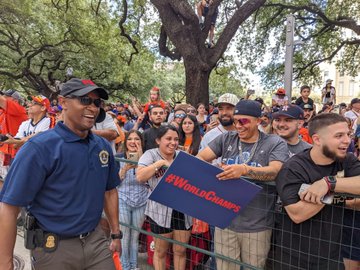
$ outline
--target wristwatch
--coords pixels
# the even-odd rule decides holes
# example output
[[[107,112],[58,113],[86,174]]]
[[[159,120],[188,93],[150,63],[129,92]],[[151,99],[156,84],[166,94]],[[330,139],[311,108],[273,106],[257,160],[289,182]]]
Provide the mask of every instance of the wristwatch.
[[[329,190],[330,192],[334,192],[336,185],[337,180],[335,176],[329,176],[325,177],[325,179],[329,186]]]
[[[118,234],[112,234],[110,235],[111,239],[114,239],[112,240],[117,239],[122,239],[123,235],[121,230]]]

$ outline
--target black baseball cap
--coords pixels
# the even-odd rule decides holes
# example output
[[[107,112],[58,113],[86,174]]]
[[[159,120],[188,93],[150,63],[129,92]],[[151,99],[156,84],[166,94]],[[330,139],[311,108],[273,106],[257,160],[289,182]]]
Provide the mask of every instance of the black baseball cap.
[[[234,115],[246,115],[258,118],[261,117],[262,110],[261,109],[261,105],[259,102],[252,100],[247,100],[243,99],[245,100],[241,100],[236,104],[235,109]]]
[[[277,112],[272,114],[274,120],[275,119],[281,116],[284,116],[295,119],[303,119],[304,117],[304,111],[299,106],[295,105],[287,105],[289,106],[284,106]]]
[[[83,96],[95,90],[96,90],[100,98],[107,100],[108,98],[108,94],[106,90],[98,86],[93,82],[90,80],[84,80],[77,78],[72,78],[61,86],[60,95],[64,96],[64,97],[69,95],[78,96]]]
[[[264,102],[262,98],[260,97],[258,97],[254,99],[256,101],[260,103],[260,104],[264,104]]]

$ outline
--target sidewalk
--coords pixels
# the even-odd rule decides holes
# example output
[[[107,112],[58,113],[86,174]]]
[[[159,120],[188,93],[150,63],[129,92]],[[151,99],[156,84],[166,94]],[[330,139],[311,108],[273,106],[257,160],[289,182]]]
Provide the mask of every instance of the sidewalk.
[[[24,246],[24,234],[22,228],[18,228],[17,233],[17,237],[14,252],[14,270],[31,270],[30,257],[29,252]]]

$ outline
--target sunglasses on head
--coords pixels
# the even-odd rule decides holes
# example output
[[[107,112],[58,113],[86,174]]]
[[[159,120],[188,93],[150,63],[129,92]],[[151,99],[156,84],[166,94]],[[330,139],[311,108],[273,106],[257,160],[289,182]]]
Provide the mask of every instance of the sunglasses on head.
[[[101,100],[100,98],[96,99],[94,99],[88,96],[79,96],[81,97],[75,96],[70,96],[65,98],[68,98],[80,100],[78,101],[83,105],[88,106],[92,104],[92,103],[97,107],[99,108],[101,104]]]
[[[30,103],[29,101],[29,106],[37,105],[42,106],[44,105],[40,103],[35,101],[31,101]]]
[[[181,113],[183,114],[175,114],[174,117],[177,118],[183,118],[187,115],[185,114]]]
[[[251,120],[247,118],[243,118],[235,119],[234,117],[233,123],[234,121],[234,125],[240,124],[241,125],[245,125],[250,123],[251,121]]]

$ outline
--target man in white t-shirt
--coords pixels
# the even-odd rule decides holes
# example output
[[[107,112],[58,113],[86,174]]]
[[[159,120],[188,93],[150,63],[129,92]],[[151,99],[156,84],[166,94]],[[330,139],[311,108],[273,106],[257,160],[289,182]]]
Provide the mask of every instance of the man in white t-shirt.
[[[110,142],[113,153],[114,154],[116,153],[115,144],[115,140],[119,135],[117,128],[114,122],[112,117],[101,108],[101,113],[100,111],[101,116],[99,116],[94,126],[91,131],[93,133],[106,139]],[[105,113],[105,116],[101,115]]]
[[[239,100],[236,95],[230,93],[226,93],[219,97],[217,105],[219,113],[217,122],[219,122],[217,126],[206,133],[202,139],[200,147],[200,150],[205,149],[211,141],[221,134],[225,133],[229,131],[235,130],[233,123],[233,118],[235,106]]]
[[[29,97],[30,101],[28,104],[27,111],[29,118],[28,120],[22,122],[18,130],[17,134],[13,138],[11,137],[3,143],[13,144],[15,148],[19,148],[32,137],[37,133],[45,131],[49,129],[51,123],[50,118],[45,115],[50,108],[50,103],[49,99],[41,95],[33,96]],[[7,135],[8,137],[11,135]]]

